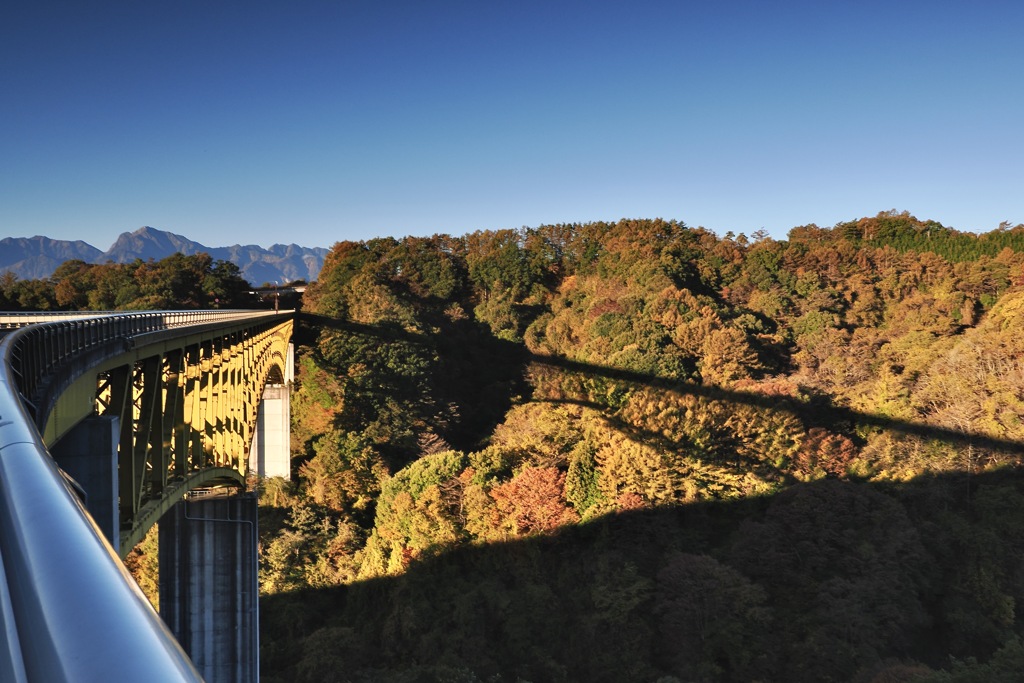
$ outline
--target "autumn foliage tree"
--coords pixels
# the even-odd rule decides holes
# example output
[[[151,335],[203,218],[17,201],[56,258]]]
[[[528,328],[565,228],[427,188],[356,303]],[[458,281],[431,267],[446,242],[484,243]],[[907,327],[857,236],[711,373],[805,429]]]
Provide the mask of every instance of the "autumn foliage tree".
[[[525,467],[516,477],[490,490],[499,514],[512,535],[518,536],[549,532],[578,521],[579,517],[567,504],[564,497],[565,473],[555,468]]]

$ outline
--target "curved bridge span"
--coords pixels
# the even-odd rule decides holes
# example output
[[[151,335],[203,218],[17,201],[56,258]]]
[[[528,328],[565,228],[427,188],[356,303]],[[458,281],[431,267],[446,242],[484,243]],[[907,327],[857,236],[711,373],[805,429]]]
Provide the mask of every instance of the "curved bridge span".
[[[0,560],[0,681],[200,680],[197,670],[127,575],[116,554],[126,555],[148,530],[192,489],[226,483],[243,484],[264,384],[281,383],[288,374],[288,350],[294,322],[289,312],[229,311],[164,311],[135,313],[0,316]]]

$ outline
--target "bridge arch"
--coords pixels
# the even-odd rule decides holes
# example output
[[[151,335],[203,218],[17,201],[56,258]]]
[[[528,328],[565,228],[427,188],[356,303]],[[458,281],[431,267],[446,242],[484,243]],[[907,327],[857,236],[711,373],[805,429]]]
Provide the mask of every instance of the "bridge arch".
[[[118,529],[111,539],[123,558],[143,537],[148,529],[189,490],[221,483],[243,484],[262,391],[271,375],[286,375],[292,324],[291,316],[250,312],[223,313],[195,324],[163,325],[169,313],[112,316],[105,322],[127,324],[128,330],[107,331],[104,342],[89,343],[92,321],[72,321],[29,328],[22,366],[46,369],[47,377],[27,384],[26,398],[45,445],[58,452],[63,439],[78,440],[76,428],[92,419],[117,418],[120,429],[112,448],[116,449]],[[154,329],[139,320],[155,316]],[[56,349],[59,354],[55,362],[46,362]]]

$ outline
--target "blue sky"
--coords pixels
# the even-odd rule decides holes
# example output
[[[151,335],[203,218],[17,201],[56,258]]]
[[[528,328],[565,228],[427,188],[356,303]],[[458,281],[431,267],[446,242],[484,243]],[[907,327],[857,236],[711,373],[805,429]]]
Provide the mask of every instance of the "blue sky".
[[[325,247],[344,239],[433,234],[631,217],[672,218],[721,233],[765,230],[780,239],[797,224],[825,226],[895,208],[974,233],[1024,221],[1023,53],[1018,46],[1024,23],[1024,3],[1010,2],[546,2],[226,1],[26,1],[0,7],[0,236],[81,239],[105,250],[119,234],[148,224],[212,246],[285,243]]]

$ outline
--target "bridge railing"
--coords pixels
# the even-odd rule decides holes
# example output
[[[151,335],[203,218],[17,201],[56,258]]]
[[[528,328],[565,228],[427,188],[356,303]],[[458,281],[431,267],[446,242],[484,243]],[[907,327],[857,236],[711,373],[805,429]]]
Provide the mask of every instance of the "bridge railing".
[[[17,388],[23,400],[35,395],[39,384],[53,372],[55,368],[82,352],[114,342],[130,345],[132,336],[180,327],[279,316],[276,312],[245,310],[188,310],[184,311],[157,311],[121,313],[34,313],[0,314],[0,329],[20,329],[19,334],[12,335],[10,350],[5,360],[13,370]]]
[[[276,315],[257,311],[185,311],[101,315],[97,317],[63,316],[26,316],[45,324],[15,323],[14,316],[0,316],[0,326],[27,327],[9,332],[0,341],[0,588],[0,681],[86,681],[105,680],[200,681],[198,672],[129,575],[52,460],[23,399],[61,361],[98,345],[172,327],[209,324]]]
[[[129,312],[123,311],[96,311],[82,312],[78,311],[0,312],[0,329],[21,327],[42,322],[55,322],[81,320],[93,320],[101,318],[139,319],[156,317],[165,321],[168,327],[194,324],[202,322],[217,322],[227,320],[248,318],[271,314],[267,311],[223,309],[225,310],[138,311]]]

